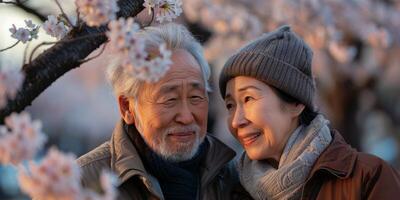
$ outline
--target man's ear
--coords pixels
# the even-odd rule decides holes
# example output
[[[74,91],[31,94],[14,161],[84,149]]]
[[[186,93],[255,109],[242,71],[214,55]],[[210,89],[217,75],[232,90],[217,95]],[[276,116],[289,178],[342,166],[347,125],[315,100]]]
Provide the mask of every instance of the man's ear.
[[[120,111],[121,116],[124,120],[126,124],[130,125],[135,123],[135,121],[133,109],[135,109],[132,107],[131,109],[130,105],[130,101],[132,101],[132,98],[131,100],[128,98],[122,95],[121,94],[118,98],[119,109]]]

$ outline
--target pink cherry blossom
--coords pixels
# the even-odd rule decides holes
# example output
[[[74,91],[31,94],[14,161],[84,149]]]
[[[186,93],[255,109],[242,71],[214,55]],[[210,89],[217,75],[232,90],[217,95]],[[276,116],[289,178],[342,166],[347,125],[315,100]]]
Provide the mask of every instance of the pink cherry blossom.
[[[48,34],[53,37],[55,37],[58,39],[60,39],[64,37],[68,32],[69,31],[62,21],[58,21],[56,17],[53,15],[49,15],[47,20],[44,22],[43,27],[43,28],[46,32]]]
[[[24,160],[34,159],[33,158],[38,150],[42,148],[46,140],[46,136],[41,131],[42,126],[40,121],[32,121],[28,113],[23,112],[20,114],[12,113],[11,115],[5,118],[5,126],[0,126],[0,163],[5,164],[11,164],[16,165],[20,163]]]
[[[157,7],[159,5],[160,1],[161,0],[145,0],[143,4],[143,6],[147,9],[148,9],[149,16],[151,14],[152,10],[153,9]]]
[[[69,200],[78,199],[81,192],[80,177],[80,170],[75,161],[76,157],[72,154],[65,154],[59,151],[55,148],[51,148],[46,156],[39,164],[32,162],[30,162],[27,168],[20,166],[18,172],[18,178],[20,186],[23,192],[27,194],[32,198],[44,200],[61,199]]]
[[[165,73],[169,69],[171,52],[167,49],[166,50],[165,44],[159,46],[159,56],[150,59],[148,53],[145,48],[145,38],[139,34],[140,30],[139,25],[133,22],[132,18],[125,19],[121,18],[117,21],[113,21],[109,23],[109,30],[106,34],[110,40],[111,48],[113,53],[118,59],[118,64],[122,66],[127,72],[140,79],[145,81],[152,82],[159,80]]]
[[[132,75],[133,75],[142,80],[144,80],[148,82],[156,82],[162,77],[163,77],[170,67],[172,63],[171,58],[170,60],[171,52],[166,48],[165,44],[161,44],[159,48],[160,56],[154,58],[150,60],[145,60],[142,65],[138,65],[132,66],[131,71]]]
[[[18,178],[20,186],[23,192],[27,194],[33,199],[48,200],[58,199],[67,200],[86,200],[90,199],[97,200],[112,200],[116,198],[117,194],[116,188],[117,178],[113,173],[106,171],[101,172],[99,180],[99,187],[102,191],[102,195],[86,188],[82,187],[80,180],[80,169],[76,162],[76,156],[70,153],[63,153],[54,147],[49,149],[47,154],[40,163],[30,162],[28,166],[19,166],[18,171]]]
[[[182,4],[181,0],[145,0],[143,6],[148,9],[149,14],[151,14],[153,8],[154,9],[156,19],[159,23],[163,23],[165,21],[171,21],[179,16],[182,12]]]
[[[12,34],[13,36],[17,31],[16,27],[13,23],[12,26],[9,30]]]
[[[25,23],[27,27],[31,28],[35,28],[36,26],[37,25],[33,24],[32,20],[24,20]]]
[[[1,68],[0,71],[0,108],[2,108],[6,105],[7,99],[14,99],[24,80],[24,74],[19,71],[18,69],[10,68]]]
[[[101,196],[102,200],[112,200],[116,198],[117,196],[117,194],[116,187],[118,183],[118,179],[116,175],[112,172],[104,170],[101,175],[100,178],[100,183],[102,187],[104,196],[103,194],[102,198]]]
[[[11,36],[14,38],[21,41],[21,42],[26,43],[28,40],[29,42],[30,37],[30,33],[28,29],[22,28],[18,28],[16,32]]]
[[[19,27],[21,28],[18,28],[13,24],[11,28],[9,30],[11,33],[11,37],[16,39],[22,42],[23,43],[27,43],[25,42],[30,41],[33,39],[37,39],[37,37],[39,26],[33,24],[31,20],[25,20],[26,27],[25,28]]]
[[[116,19],[116,14],[119,10],[116,0],[76,0],[75,3],[79,11],[87,25],[92,26],[99,26],[107,23],[112,20]]]
[[[157,7],[155,8],[156,14],[156,20],[161,23],[165,21],[171,21],[179,16],[182,12],[182,7],[181,9],[182,4],[181,0],[160,0]]]

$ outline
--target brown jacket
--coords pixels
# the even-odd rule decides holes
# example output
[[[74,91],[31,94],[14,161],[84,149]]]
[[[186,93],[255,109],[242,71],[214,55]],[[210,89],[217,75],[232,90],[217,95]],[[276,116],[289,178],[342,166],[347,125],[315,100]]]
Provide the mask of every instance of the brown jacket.
[[[149,174],[144,167],[136,149],[125,132],[121,121],[117,125],[110,140],[88,153],[78,159],[78,163],[82,171],[82,184],[86,187],[99,190],[99,175],[102,169],[109,169],[117,174],[121,183],[118,185],[119,195],[118,199],[128,200],[145,199],[164,199],[160,186],[156,178]],[[209,146],[204,163],[200,166],[201,170],[201,181],[197,199],[205,199],[209,200],[220,199],[242,199],[248,196],[243,191],[238,179],[237,174],[230,161],[235,156],[235,152],[218,140],[211,136],[207,136],[205,140],[209,142]]]
[[[333,140],[326,150],[321,154],[313,168],[303,190],[302,199],[319,199],[323,200],[336,199],[377,199],[381,200],[392,199],[400,199],[400,177],[399,173],[378,157],[358,152],[349,146],[338,132],[332,131]]]

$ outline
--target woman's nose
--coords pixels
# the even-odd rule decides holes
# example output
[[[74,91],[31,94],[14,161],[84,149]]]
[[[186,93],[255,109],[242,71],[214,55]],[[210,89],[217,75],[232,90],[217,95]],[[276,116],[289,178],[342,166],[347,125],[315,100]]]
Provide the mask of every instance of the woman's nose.
[[[232,119],[232,127],[236,129],[239,128],[241,128],[247,125],[249,122],[246,118],[244,113],[242,109],[238,108],[235,111],[234,115]]]

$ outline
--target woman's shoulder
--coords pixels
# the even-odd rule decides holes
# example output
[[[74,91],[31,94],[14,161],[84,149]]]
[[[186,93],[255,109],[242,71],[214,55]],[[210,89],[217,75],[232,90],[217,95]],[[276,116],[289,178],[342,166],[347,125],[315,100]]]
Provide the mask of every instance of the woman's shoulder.
[[[382,173],[382,171],[388,171],[386,170],[392,171],[396,173],[398,173],[398,171],[394,169],[391,165],[382,159],[378,157],[377,156],[362,152],[357,152],[357,163],[356,167],[365,172],[372,173]]]
[[[332,132],[333,140],[326,150],[317,161],[311,174],[313,178],[312,180],[323,180],[324,183],[320,191],[319,196],[329,195],[331,191],[336,191],[337,194],[342,193],[347,195],[352,194],[355,199],[364,199],[368,198],[375,199],[389,199],[393,198],[393,195],[400,195],[400,177],[399,172],[388,163],[376,156],[369,154],[357,151],[345,142],[338,132]],[[327,172],[325,173],[315,173],[319,171]],[[312,185],[315,181],[308,182]],[[333,176],[324,176],[330,174]]]
[[[393,198],[393,195],[400,195],[400,176],[399,172],[388,163],[376,156],[367,153],[357,152],[357,162],[355,163],[355,167],[353,171],[353,178],[359,179],[361,178],[364,190],[363,193],[365,197],[381,199]]]
[[[387,174],[393,174],[392,176],[398,177],[400,181],[399,172],[395,169],[388,163],[382,159],[374,155],[358,151],[347,144],[337,131],[333,131],[334,140],[331,145],[327,150],[326,154],[327,160],[335,160],[331,165],[335,167],[340,166],[344,169],[348,168],[349,177],[357,175],[363,176],[364,181],[365,180],[372,176],[377,176]]]
[[[363,174],[364,180],[371,182],[380,182],[382,183],[386,181],[392,182],[396,182],[399,187],[398,189],[400,189],[400,176],[399,171],[395,169],[395,168],[385,161],[378,157],[377,156],[361,152],[357,152],[357,161],[355,166],[354,171],[359,171],[358,175],[359,174]]]

